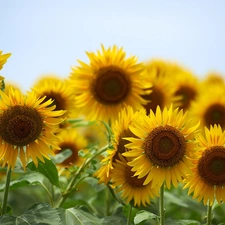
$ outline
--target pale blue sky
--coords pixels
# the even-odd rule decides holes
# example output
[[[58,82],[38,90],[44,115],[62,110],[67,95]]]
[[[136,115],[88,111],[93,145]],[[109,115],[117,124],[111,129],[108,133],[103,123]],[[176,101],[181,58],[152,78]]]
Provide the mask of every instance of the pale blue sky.
[[[5,1],[1,0],[0,15],[0,48],[4,53],[11,52],[11,56],[1,72],[1,75],[5,76],[7,81],[16,83],[25,90],[29,89],[41,74],[54,73],[63,77],[68,77],[72,66],[78,65],[76,60],[79,59],[88,62],[85,51],[95,51],[100,48],[101,43],[108,47],[115,44],[124,48],[128,55],[136,55],[141,60],[160,58],[177,62],[189,68],[199,76],[204,77],[207,72],[214,70],[225,75],[225,0],[179,0],[154,0],[116,0],[112,1],[100,0],[11,0]]]

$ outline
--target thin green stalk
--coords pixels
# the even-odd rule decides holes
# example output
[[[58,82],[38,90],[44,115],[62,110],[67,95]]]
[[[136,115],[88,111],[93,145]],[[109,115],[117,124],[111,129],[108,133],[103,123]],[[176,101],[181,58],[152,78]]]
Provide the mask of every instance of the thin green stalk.
[[[212,217],[212,204],[211,207],[209,203],[207,209],[207,218],[206,225],[211,225]]]
[[[131,221],[132,209],[132,205],[129,205],[129,209],[128,213],[127,224],[125,225],[130,225]]]
[[[165,223],[165,214],[164,199],[164,184],[162,184],[162,186],[160,188],[160,192],[159,207],[160,221],[160,225],[164,225]]]
[[[43,184],[40,185],[44,188],[44,189],[48,195],[49,196],[49,200],[52,207],[54,207],[54,203],[53,198],[47,187]]]
[[[2,210],[1,215],[4,215],[6,212],[7,208],[8,196],[10,184],[11,176],[11,167],[7,169],[6,177],[5,186],[3,197]]]
[[[78,179],[79,175],[92,160],[99,155],[105,151],[111,146],[107,145],[105,146],[101,149],[94,155],[86,160],[77,171],[73,177],[68,185],[67,189],[64,192],[61,196],[58,202],[57,207],[63,206],[62,205],[73,190],[75,188],[77,177]]]

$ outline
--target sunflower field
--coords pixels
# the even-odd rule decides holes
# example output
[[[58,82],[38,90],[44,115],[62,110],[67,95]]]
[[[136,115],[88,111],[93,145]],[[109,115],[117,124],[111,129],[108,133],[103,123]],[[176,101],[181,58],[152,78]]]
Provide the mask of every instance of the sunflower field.
[[[95,52],[86,52],[87,58],[85,62],[78,59],[65,80],[53,74],[42,75],[28,91],[24,92],[14,84],[10,84],[4,76],[4,64],[10,65],[10,53],[0,52],[1,87],[0,94],[0,204],[0,225],[11,225],[118,225],[225,225],[225,79],[220,73],[209,73],[202,80],[190,70],[177,63],[161,59],[153,59],[141,62],[135,55],[128,56],[123,48],[115,45],[108,47],[102,46]]]

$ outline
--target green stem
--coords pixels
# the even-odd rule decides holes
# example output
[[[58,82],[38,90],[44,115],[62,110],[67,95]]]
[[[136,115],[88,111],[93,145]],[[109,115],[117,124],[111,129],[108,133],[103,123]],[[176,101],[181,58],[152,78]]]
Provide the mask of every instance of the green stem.
[[[63,206],[62,205],[65,201],[69,195],[73,190],[75,187],[76,181],[79,176],[79,175],[92,160],[99,155],[105,151],[111,146],[107,145],[105,146],[101,149],[94,155],[86,160],[76,172],[75,174],[68,185],[67,189],[64,192],[61,196],[58,202],[57,207]]]
[[[160,221],[160,225],[164,225],[165,223],[165,215],[164,200],[164,184],[162,184],[162,186],[160,188],[160,198],[159,205]]]
[[[209,203],[208,205],[207,212],[207,218],[206,225],[211,225],[212,215],[212,204],[211,207]]]
[[[5,186],[3,197],[2,210],[1,215],[4,215],[6,213],[7,207],[8,196],[10,184],[11,174],[11,167],[7,169],[6,177]]]
[[[44,188],[44,189],[48,195],[49,196],[49,200],[52,207],[54,207],[54,203],[53,198],[47,187],[43,184],[40,185]]]
[[[127,224],[125,225],[130,225],[131,221],[132,209],[132,205],[129,205],[129,209],[128,213]]]

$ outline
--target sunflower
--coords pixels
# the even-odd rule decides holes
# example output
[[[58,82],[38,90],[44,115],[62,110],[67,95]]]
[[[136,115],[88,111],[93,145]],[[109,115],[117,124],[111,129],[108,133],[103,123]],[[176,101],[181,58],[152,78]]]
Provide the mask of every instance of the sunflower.
[[[184,179],[185,184],[184,188],[189,188],[188,193],[189,194],[193,193],[193,198],[197,198],[198,202],[202,200],[205,205],[207,204],[212,205],[215,199],[220,205],[220,201],[225,202],[225,188],[224,190],[225,182],[225,131],[222,130],[220,126],[215,125],[210,127],[210,129],[205,127],[205,131],[204,135],[200,133],[196,138],[198,144],[197,159],[193,161],[194,165],[192,169],[192,173],[188,174],[185,180]]]
[[[55,153],[57,154],[68,149],[71,151],[71,155],[66,159],[59,164],[59,167],[69,167],[73,165],[75,165],[80,166],[83,162],[84,160],[85,159],[78,155],[79,150],[85,150],[88,144],[86,139],[78,133],[76,129],[72,128],[67,128],[69,129],[64,129],[56,136],[58,136],[60,140],[58,144],[60,148],[60,150],[58,149],[54,149]]]
[[[135,176],[139,178],[145,177],[144,185],[146,185],[150,182],[152,182],[152,187],[159,185],[161,187],[165,180],[165,183],[169,190],[172,183],[176,187],[178,183],[182,181],[183,176],[185,176],[192,164],[190,160],[193,156],[194,146],[194,142],[191,141],[194,139],[195,132],[199,124],[193,126],[193,122],[187,119],[187,113],[183,114],[183,110],[175,109],[175,111],[172,106],[168,109],[165,107],[162,112],[159,106],[157,107],[155,115],[151,109],[149,116],[145,115],[136,118],[129,127],[131,131],[137,138],[130,137],[124,138],[131,142],[125,145],[125,147],[131,150],[122,154],[122,155],[133,159],[127,164],[131,166]]]
[[[75,116],[74,113],[74,98],[72,94],[72,90],[68,87],[66,80],[64,80],[54,75],[43,75],[41,79],[40,79],[35,83],[31,89],[36,93],[38,97],[41,97],[46,96],[45,100],[43,101],[49,101],[47,100],[52,99],[53,101],[52,105],[56,105],[55,110],[66,110],[66,114],[65,115],[66,117],[70,117]]]
[[[199,89],[199,82],[198,78],[189,71],[187,70],[181,70],[180,72],[176,73],[175,77],[172,79],[171,80],[172,84],[175,88],[175,95],[181,97],[180,103],[179,107],[185,111],[189,110],[191,103],[197,98]]]
[[[11,53],[3,54],[2,55],[2,51],[0,51],[0,71],[3,67],[3,66],[7,61],[7,60],[11,55]]]
[[[205,126],[209,128],[210,126],[215,124],[220,125],[224,130],[225,126],[225,85],[220,83],[221,84],[216,84],[206,85],[202,86],[201,90],[199,93],[197,98],[192,103],[190,107],[190,114],[192,118],[197,120],[201,120],[201,124],[203,129]]]
[[[151,109],[155,112],[157,106],[158,104],[161,108],[168,107],[173,103],[174,107],[180,106],[179,105],[179,103],[180,97],[175,95],[175,89],[174,85],[172,85],[170,80],[171,80],[170,76],[167,74],[172,72],[172,69],[168,62],[153,60],[145,63],[145,73],[149,83],[152,84],[151,93],[144,95],[143,98],[149,101],[146,105],[142,106],[146,109],[148,115]]]
[[[224,86],[225,82],[223,75],[217,72],[209,72],[204,78],[201,83],[201,85],[210,85],[210,87],[213,83],[213,85],[216,84],[220,84],[218,85],[223,84]]]
[[[3,160],[2,166],[4,167],[6,164],[13,169],[15,166],[16,160],[19,154],[24,170],[29,158],[32,159],[36,166],[38,166],[38,159],[44,162],[44,157],[49,159],[49,155],[54,154],[52,148],[60,148],[57,146],[58,138],[53,133],[59,123],[63,121],[63,119],[58,117],[63,115],[65,111],[53,111],[55,106],[50,107],[53,101],[49,100],[43,103],[45,97],[38,99],[33,91],[28,95],[24,95],[17,89],[10,87],[7,96],[4,92],[0,91],[1,98],[0,103],[0,160]]]
[[[101,163],[101,167],[99,169],[94,175],[98,178],[100,183],[104,183],[106,184],[110,181],[111,177],[110,175],[113,168],[113,162],[116,162],[116,160],[119,160],[120,155],[127,150],[127,149],[123,146],[129,142],[123,139],[123,137],[124,137],[133,135],[129,129],[129,125],[131,124],[132,120],[140,114],[145,114],[145,113],[144,109],[134,112],[133,108],[131,106],[127,106],[119,113],[118,118],[112,125],[113,141],[113,149],[111,149],[107,150],[107,156],[103,159]]]
[[[90,62],[89,64],[79,61],[78,61],[81,65],[73,68],[70,78],[70,83],[73,88],[76,95],[75,98],[76,107],[80,109],[82,115],[86,116],[87,120],[94,120],[98,119],[106,121],[110,120],[112,121],[116,119],[120,110],[126,106],[124,105],[131,105],[136,111],[148,102],[140,96],[147,92],[143,89],[148,89],[151,85],[145,82],[145,76],[143,75],[144,65],[141,63],[137,63],[137,59],[135,56],[127,58],[125,58],[126,54],[122,48],[118,49],[115,45],[111,48],[105,49],[102,44],[102,52],[98,51],[97,54],[90,52],[86,52]]]
[[[120,157],[120,161],[119,159],[116,163],[113,163],[114,167],[112,171],[112,178],[113,186],[117,187],[116,191],[121,193],[121,197],[128,203],[133,202],[134,206],[142,206],[140,205],[146,206],[146,204],[150,204],[150,199],[153,199],[154,197],[159,195],[159,189],[157,188],[152,188],[151,186],[151,182],[146,185],[143,185],[145,178],[145,177],[139,179],[137,176],[134,176],[134,172],[132,171],[132,167],[128,166],[127,161],[124,157]]]

